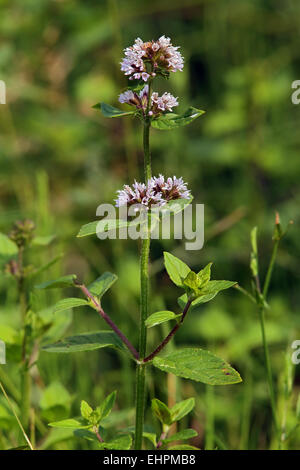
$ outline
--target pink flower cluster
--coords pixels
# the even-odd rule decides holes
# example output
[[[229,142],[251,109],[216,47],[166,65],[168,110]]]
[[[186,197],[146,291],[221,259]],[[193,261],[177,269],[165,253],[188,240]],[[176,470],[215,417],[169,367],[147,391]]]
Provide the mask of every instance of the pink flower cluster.
[[[154,76],[158,73],[167,73],[171,72],[182,71],[184,63],[183,58],[179,51],[178,52],[179,47],[174,47],[171,43],[171,39],[164,36],[162,36],[156,41],[143,42],[140,38],[136,38],[134,45],[126,48],[124,51],[125,55],[121,63],[121,70],[131,79],[141,79],[147,82],[150,76]],[[148,70],[147,68],[147,64],[149,64]]]
[[[151,96],[151,104],[149,112],[150,115],[156,115],[162,112],[172,111],[173,107],[178,106],[178,102],[176,98],[171,94],[166,92],[160,97],[157,92],[153,92]],[[144,111],[147,109],[148,99],[148,93],[149,89],[148,85],[144,85],[146,86],[138,93],[128,90],[120,94],[119,98],[119,102],[126,103]]]
[[[141,206],[147,209],[154,205],[161,207],[171,200],[184,199],[188,199],[191,197],[191,193],[187,188],[187,183],[184,182],[182,178],[178,178],[175,176],[165,179],[164,175],[159,175],[159,177],[152,177],[147,183],[147,184],[135,182],[132,186],[126,185],[122,189],[117,192],[118,196],[116,200],[116,207],[135,205],[137,205],[137,209]]]

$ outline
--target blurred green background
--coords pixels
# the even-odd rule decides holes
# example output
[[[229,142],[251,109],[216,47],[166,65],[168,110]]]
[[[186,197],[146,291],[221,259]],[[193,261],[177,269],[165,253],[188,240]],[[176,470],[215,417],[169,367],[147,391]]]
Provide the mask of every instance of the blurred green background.
[[[271,250],[275,210],[279,211],[284,227],[291,218],[294,223],[281,245],[270,293],[270,310],[267,314],[267,332],[281,412],[286,352],[290,358],[292,341],[300,338],[299,298],[299,185],[300,107],[291,103],[291,83],[300,77],[300,3],[296,0],[183,0],[141,2],[137,0],[0,0],[0,79],[6,81],[7,105],[0,105],[0,231],[8,233],[14,221],[26,217],[35,220],[38,235],[56,234],[56,241],[46,250],[37,250],[28,254],[28,260],[37,266],[62,252],[63,259],[42,280],[61,274],[75,273],[87,283],[106,270],[118,273],[119,279],[104,300],[104,307],[136,345],[138,338],[139,281],[138,245],[132,240],[99,241],[96,237],[76,239],[80,226],[95,219],[96,206],[113,201],[117,189],[143,176],[140,123],[126,119],[104,119],[92,106],[100,100],[117,106],[118,95],[127,84],[119,66],[124,47],[131,45],[137,36],[149,41],[163,35],[170,36],[174,45],[180,45],[185,61],[184,72],[172,74],[169,81],[161,81],[158,87],[179,97],[181,112],[190,105],[206,110],[206,114],[190,126],[171,132],[152,131],[153,174],[180,175],[188,182],[197,203],[205,203],[205,244],[203,250],[186,252],[180,241],[153,241],[151,259],[151,311],[177,308],[176,299],[180,293],[170,282],[163,268],[162,250],[172,251],[196,269],[214,261],[214,278],[235,280],[250,289],[249,252],[251,227],[258,225],[261,272],[265,273]],[[213,389],[186,381],[176,381],[157,371],[147,376],[150,395],[166,401],[196,396],[197,406],[191,423],[200,433],[194,444],[212,446],[205,432],[214,426],[217,437],[230,448],[264,448],[268,445],[271,416],[264,370],[258,316],[254,305],[232,288],[192,314],[176,338],[176,343],[207,347],[232,363],[241,372],[243,384]],[[126,412],[115,416],[118,422],[133,423],[134,373],[131,363],[109,349],[66,356],[41,353],[35,373],[34,404],[43,408],[44,422],[78,413],[80,400],[84,398],[93,405],[114,389],[118,390],[117,408]],[[0,330],[18,329],[19,318],[16,287],[8,277],[1,276]],[[94,312],[83,308],[66,314],[60,333],[70,334],[106,328]],[[0,437],[4,448],[13,438],[13,418],[0,398]],[[49,308],[64,295],[60,291],[37,295],[42,309]],[[49,415],[51,391],[62,398],[61,415]],[[66,437],[60,448],[93,448],[90,444]],[[165,332],[157,326],[149,334],[149,350],[159,342]],[[18,388],[18,368],[9,359],[4,369]],[[290,441],[291,448],[299,448],[300,433]],[[295,398],[300,385],[299,367],[295,382]],[[289,425],[294,425],[294,414],[289,411],[287,417]],[[147,423],[154,424],[147,412]]]

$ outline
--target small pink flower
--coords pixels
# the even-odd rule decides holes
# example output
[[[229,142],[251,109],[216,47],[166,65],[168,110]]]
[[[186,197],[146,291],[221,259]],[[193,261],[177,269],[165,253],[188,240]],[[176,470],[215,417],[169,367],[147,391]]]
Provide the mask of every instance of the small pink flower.
[[[161,174],[157,177],[153,177],[148,180],[147,184],[135,182],[132,186],[125,185],[122,190],[117,191],[118,196],[116,200],[116,207],[137,205],[136,211],[139,207],[148,209],[154,205],[161,207],[171,200],[184,199],[188,199],[191,197],[191,193],[187,188],[187,183],[184,182],[182,178],[176,178],[176,176],[170,177],[166,179]]]
[[[156,115],[162,112],[172,111],[174,106],[178,106],[178,102],[176,98],[171,94],[166,92],[160,97],[157,92],[153,92],[151,96],[151,104],[149,116]],[[149,88],[147,84],[139,93],[128,90],[123,93],[119,94],[119,102],[128,104],[136,107],[145,111],[147,109]]]

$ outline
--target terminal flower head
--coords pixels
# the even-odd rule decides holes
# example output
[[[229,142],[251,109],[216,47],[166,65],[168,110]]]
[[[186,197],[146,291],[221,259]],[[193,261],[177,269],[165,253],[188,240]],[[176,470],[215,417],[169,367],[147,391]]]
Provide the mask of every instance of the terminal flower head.
[[[182,71],[184,64],[182,54],[178,51],[179,47],[174,47],[171,42],[170,38],[162,36],[156,41],[152,41],[144,42],[139,38],[136,39],[134,44],[124,50],[125,56],[121,63],[121,70],[131,79],[144,80],[146,83],[150,77],[159,74],[168,77],[170,72]]]

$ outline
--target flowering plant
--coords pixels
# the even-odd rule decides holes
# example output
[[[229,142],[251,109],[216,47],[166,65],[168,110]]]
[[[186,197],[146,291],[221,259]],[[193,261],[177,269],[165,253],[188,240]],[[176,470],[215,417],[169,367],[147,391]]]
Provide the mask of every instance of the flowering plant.
[[[112,330],[74,336],[44,347],[45,351],[58,353],[89,350],[111,346],[123,352],[129,353],[136,366],[136,413],[134,430],[107,441],[102,433],[101,422],[111,410],[115,399],[115,392],[108,396],[101,406],[94,410],[83,400],[81,408],[81,418],[52,423],[56,427],[73,427],[78,430],[89,429],[89,434],[80,436],[90,438],[90,433],[97,440],[101,449],[130,449],[132,440],[131,434],[134,434],[134,449],[142,449],[143,437],[151,441],[155,448],[165,448],[174,440],[188,439],[196,434],[194,430],[187,429],[168,438],[169,427],[191,411],[194,405],[194,399],[184,400],[170,409],[158,399],[152,400],[152,412],[162,423],[162,434],[158,436],[144,432],[144,419],[146,388],[146,370],[150,364],[161,370],[182,377],[212,385],[223,385],[241,382],[240,374],[227,363],[210,352],[199,348],[186,348],[164,355],[160,354],[182,325],[189,311],[203,303],[210,301],[221,291],[234,286],[236,282],[211,280],[211,263],[194,273],[188,265],[170,253],[164,252],[165,268],[171,280],[183,292],[178,300],[180,311],[176,313],[169,311],[161,311],[150,314],[149,303],[149,288],[150,222],[141,243],[140,258],[140,280],[141,298],[139,336],[139,347],[135,347],[104,310],[101,303],[102,296],[117,281],[117,276],[111,273],[104,273],[88,287],[78,281],[75,274],[41,284],[38,288],[48,288],[74,286],[81,290],[85,299],[70,298],[61,301],[56,305],[57,310],[86,305],[94,309]],[[153,82],[158,75],[168,79],[170,72],[183,71],[183,58],[177,47],[173,46],[170,39],[163,36],[156,41],[143,42],[139,37],[132,46],[125,49],[125,57],[121,63],[121,69],[130,79],[138,82],[119,95],[119,102],[134,107],[129,111],[124,111],[104,103],[97,104],[95,108],[100,109],[105,117],[113,118],[127,116],[136,116],[142,121],[143,129],[144,169],[144,182],[135,182],[131,185],[126,184],[118,193],[114,204],[118,207],[129,207],[133,205],[147,213],[152,206],[167,208],[172,201],[192,202],[191,192],[182,177],[152,176],[150,147],[149,140],[151,127],[163,130],[168,130],[189,124],[204,113],[200,110],[191,106],[184,114],[173,114],[173,108],[178,105],[177,98],[166,92],[159,96],[157,92],[152,91]],[[151,353],[147,352],[147,329],[168,321],[176,322],[169,333]],[[79,237],[97,233],[97,223],[92,222],[81,228]],[[193,447],[185,445],[172,448],[193,449]],[[102,224],[102,231],[110,229],[107,225]]]

